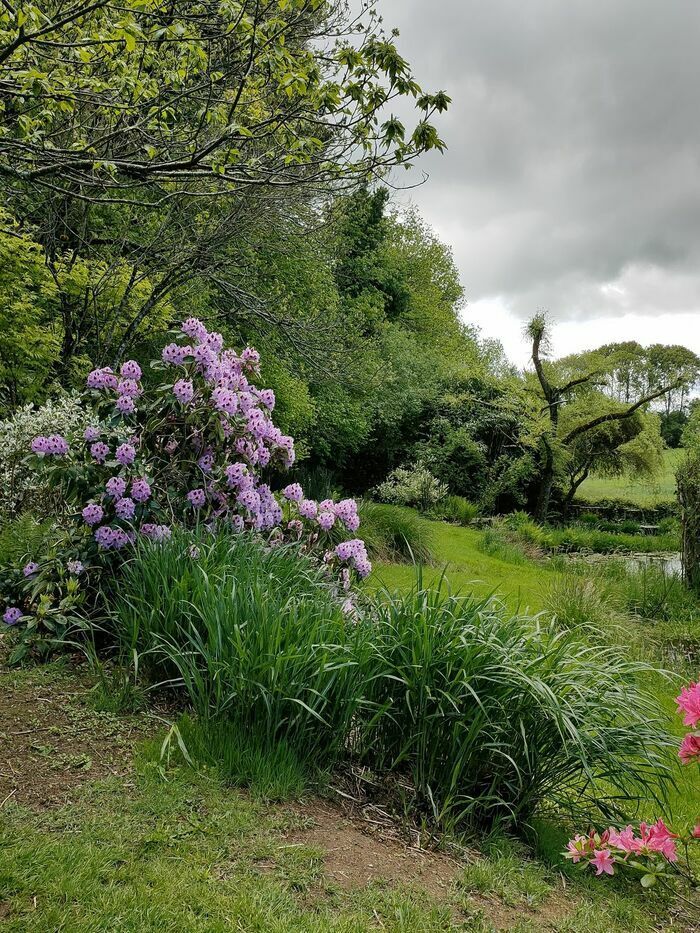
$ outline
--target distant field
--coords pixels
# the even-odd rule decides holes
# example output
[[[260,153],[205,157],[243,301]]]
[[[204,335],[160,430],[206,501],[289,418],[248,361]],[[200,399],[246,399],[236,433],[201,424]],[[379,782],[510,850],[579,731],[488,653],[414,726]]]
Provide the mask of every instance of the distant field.
[[[663,472],[655,482],[633,481],[625,477],[609,478],[592,476],[581,485],[577,496],[577,500],[596,500],[606,498],[615,498],[628,500],[643,505],[650,505],[656,502],[670,501],[675,499],[675,470],[684,453],[681,449],[665,451]]]

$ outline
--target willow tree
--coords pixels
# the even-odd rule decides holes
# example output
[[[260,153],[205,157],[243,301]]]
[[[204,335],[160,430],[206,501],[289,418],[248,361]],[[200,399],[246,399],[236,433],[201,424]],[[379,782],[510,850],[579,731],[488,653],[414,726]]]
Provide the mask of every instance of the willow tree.
[[[556,369],[545,360],[549,350],[549,325],[545,314],[539,313],[527,324],[527,334],[532,342],[531,356],[543,402],[542,412],[545,418],[545,424],[539,438],[541,457],[535,512],[536,519],[541,522],[547,521],[558,466],[561,461],[583,461],[585,473],[595,468],[595,456],[586,460],[586,453],[591,454],[605,449],[605,434],[601,435],[601,427],[632,418],[655,400],[664,396],[678,385],[677,379],[638,398],[628,405],[582,410],[579,417],[564,426],[560,423],[562,411],[581,391],[588,391],[605,384],[605,371],[601,368],[585,371],[564,382],[559,383]],[[620,445],[632,439],[621,432],[619,436]],[[571,480],[574,484],[580,478],[580,473],[575,473]]]

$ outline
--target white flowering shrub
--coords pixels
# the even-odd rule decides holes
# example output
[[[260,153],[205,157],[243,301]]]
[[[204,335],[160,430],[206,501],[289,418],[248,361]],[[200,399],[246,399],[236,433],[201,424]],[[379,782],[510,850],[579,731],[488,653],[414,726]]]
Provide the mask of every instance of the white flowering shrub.
[[[397,468],[388,475],[385,481],[376,487],[374,494],[380,501],[392,504],[416,507],[423,511],[429,511],[448,494],[448,486],[439,481],[421,462],[407,467]]]
[[[63,496],[48,475],[36,471],[35,466],[29,464],[27,458],[32,440],[38,434],[71,434],[84,428],[88,422],[89,413],[82,407],[78,394],[66,394],[39,407],[30,403],[17,410],[11,418],[0,423],[0,522],[4,522],[30,509],[35,517],[40,519],[59,514],[64,508]]]

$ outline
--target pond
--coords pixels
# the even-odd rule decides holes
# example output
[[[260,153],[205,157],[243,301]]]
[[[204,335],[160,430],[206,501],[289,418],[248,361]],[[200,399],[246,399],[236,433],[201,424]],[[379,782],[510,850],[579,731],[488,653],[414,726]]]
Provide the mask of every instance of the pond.
[[[655,567],[661,570],[666,576],[682,575],[682,560],[680,552],[664,552],[623,554],[619,553],[609,554],[584,554],[579,551],[563,555],[569,560],[575,560],[591,564],[607,563],[616,562],[621,564],[627,569],[633,572],[640,572],[649,567]]]

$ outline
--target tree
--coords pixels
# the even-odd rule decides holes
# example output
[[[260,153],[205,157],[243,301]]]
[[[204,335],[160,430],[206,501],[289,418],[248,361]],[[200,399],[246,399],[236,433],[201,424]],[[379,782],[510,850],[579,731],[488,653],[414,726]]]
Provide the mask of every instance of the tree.
[[[575,436],[565,449],[563,458],[563,470],[567,483],[562,502],[562,513],[568,514],[578,489],[591,473],[608,476],[627,476],[652,479],[658,475],[662,465],[663,440],[661,436],[658,416],[644,412],[640,409],[627,417],[602,422],[590,429]],[[563,407],[560,425],[564,436],[574,427],[586,419],[620,411],[619,405],[601,392],[590,390]]]
[[[536,520],[543,522],[547,520],[559,457],[567,455],[574,445],[580,449],[591,436],[591,432],[611,423],[624,421],[632,417],[650,403],[661,398],[678,386],[679,377],[669,384],[657,388],[640,397],[631,404],[598,413],[591,417],[588,412],[571,426],[560,431],[560,415],[563,408],[578,392],[596,387],[605,382],[603,370],[584,372],[559,385],[554,382],[557,374],[545,361],[549,345],[549,327],[547,319],[542,312],[533,317],[527,326],[526,331],[532,342],[532,359],[540,391],[545,403],[543,409],[547,423],[540,437],[542,457],[535,513]],[[591,440],[591,450],[595,446]]]
[[[371,3],[361,18],[350,14],[344,0],[129,0],[121,5],[109,0],[0,5],[0,167],[5,200],[22,229],[31,229],[44,249],[51,272],[83,262],[102,264],[82,294],[63,292],[59,302],[63,339],[57,370],[60,379],[71,369],[73,356],[89,351],[95,363],[114,365],[134,346],[150,319],[166,316],[167,307],[204,303],[225,309],[229,318],[253,316],[298,338],[298,324],[265,304],[265,296],[250,291],[246,264],[271,230],[286,229],[291,244],[324,222],[322,200],[380,177],[396,165],[410,166],[420,153],[444,146],[430,120],[449,105],[445,93],[423,93],[391,38],[382,32]],[[121,300],[112,306],[119,323],[96,333],[94,308],[104,292],[116,292],[111,278],[118,275]],[[406,127],[391,115],[391,108],[402,98],[415,104],[415,125]]]
[[[5,102],[0,140],[0,172],[12,181],[45,186],[84,200],[153,204],[187,195],[239,191],[252,187],[276,188],[314,186],[380,174],[397,163],[409,164],[420,152],[443,145],[429,120],[449,103],[445,93],[424,94],[392,40],[382,33],[371,4],[364,21],[351,15],[340,0],[176,0],[77,0],[72,4],[52,0],[42,3],[3,4],[0,14],[0,77]],[[412,131],[388,113],[395,100],[406,97],[415,100],[419,118]]]

